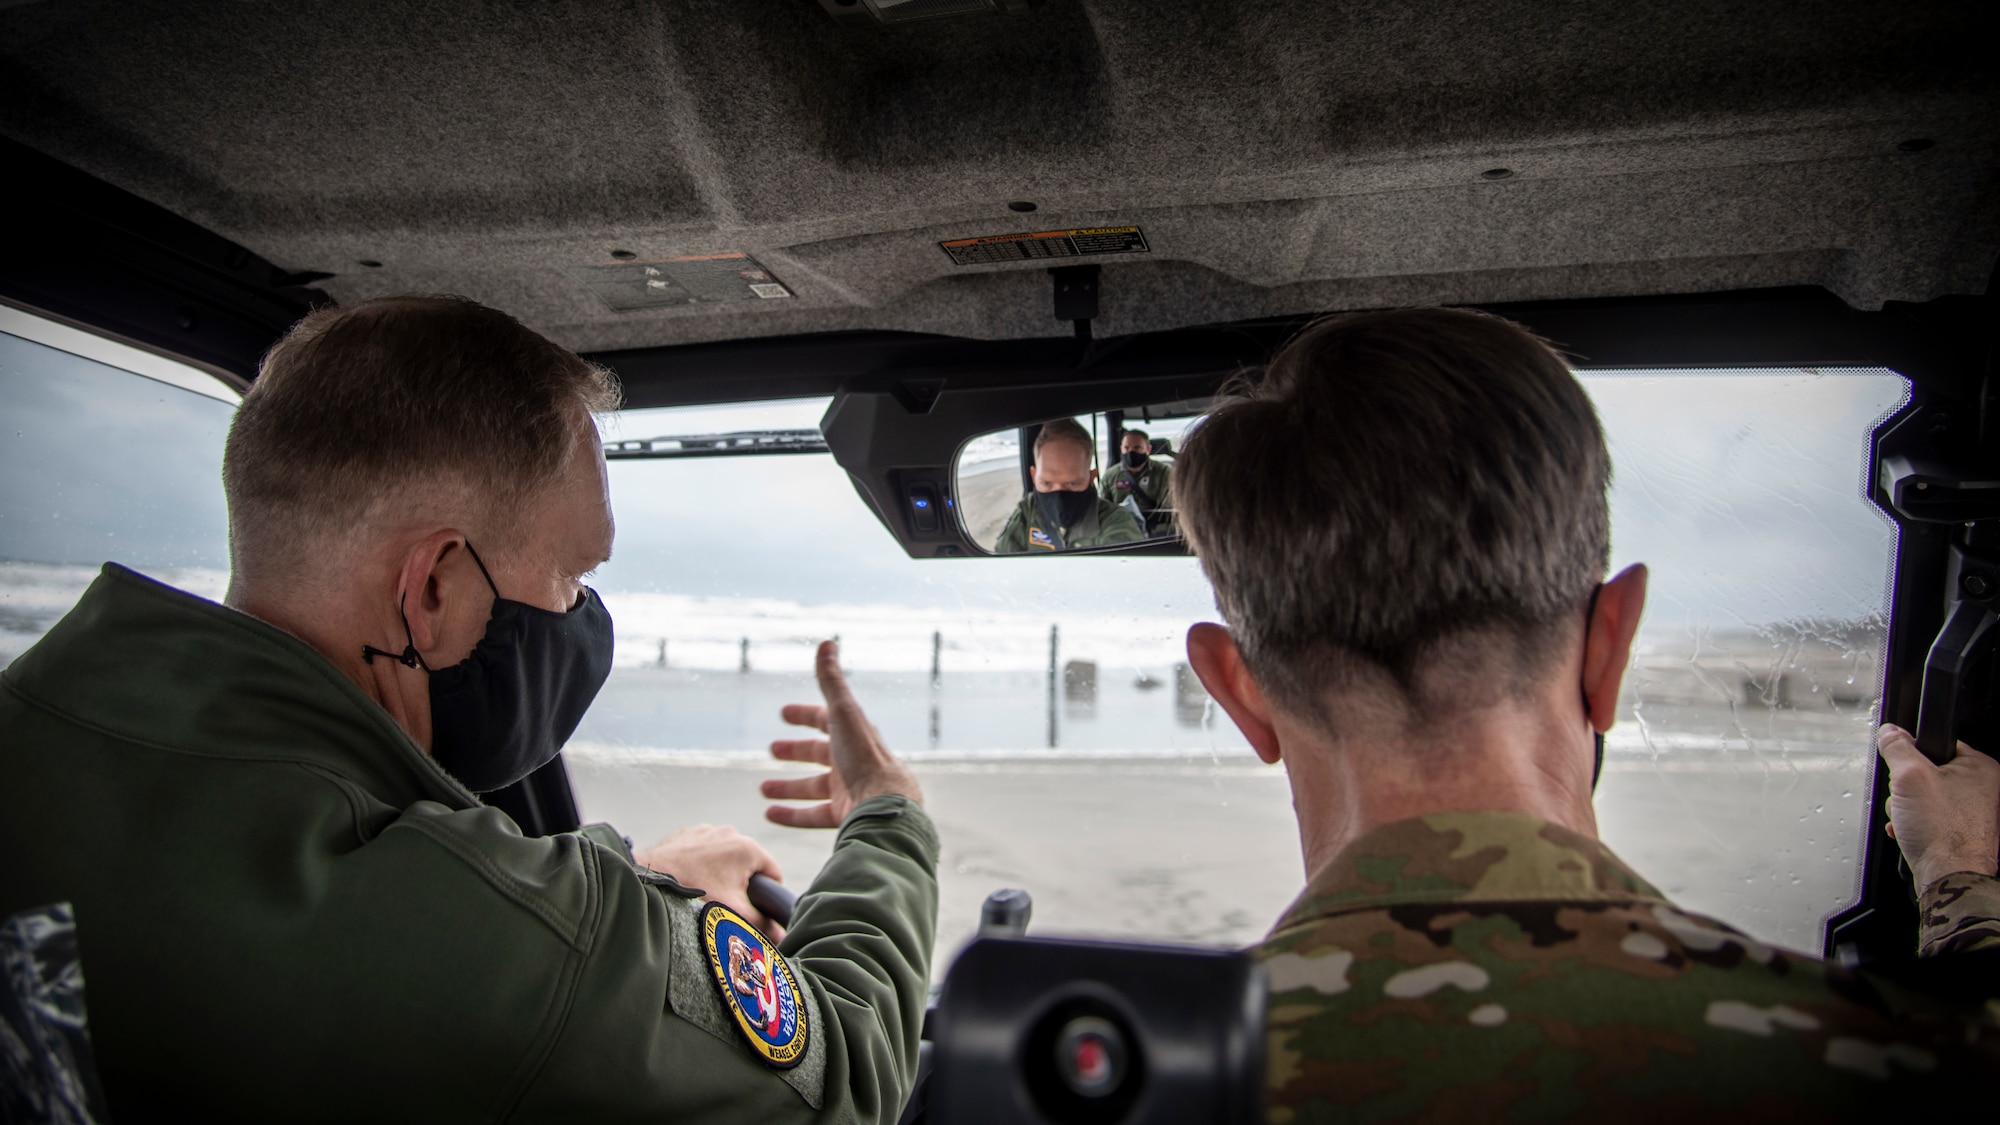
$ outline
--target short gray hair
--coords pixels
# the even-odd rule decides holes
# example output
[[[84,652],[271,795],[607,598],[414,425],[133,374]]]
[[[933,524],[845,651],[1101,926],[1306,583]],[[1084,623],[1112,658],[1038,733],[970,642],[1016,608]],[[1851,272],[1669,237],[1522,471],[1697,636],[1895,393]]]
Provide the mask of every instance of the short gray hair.
[[[1058,418],[1042,425],[1032,445],[1036,463],[1040,463],[1040,453],[1044,446],[1053,442],[1070,442],[1079,445],[1087,457],[1095,457],[1095,444],[1089,432],[1072,418]]]
[[[295,324],[264,357],[258,376],[233,419],[225,447],[223,471],[229,514],[232,565],[239,575],[301,565],[396,500],[421,489],[433,493],[456,488],[474,496],[475,515],[506,527],[523,500],[559,478],[574,450],[576,412],[616,409],[620,396],[614,377],[496,310],[453,296],[405,296],[317,309]]]
[[[1477,312],[1434,308],[1348,315],[1317,322],[1286,344],[1258,383],[1240,379],[1185,441],[1174,476],[1180,518],[1251,672],[1275,703],[1323,720],[1328,693],[1358,673],[1387,672],[1417,717],[1452,712],[1477,692],[1520,691],[1544,670],[1604,572],[1609,556],[1609,456],[1594,408],[1578,380],[1551,346],[1510,321]],[[1483,651],[1478,668],[1451,669]]]

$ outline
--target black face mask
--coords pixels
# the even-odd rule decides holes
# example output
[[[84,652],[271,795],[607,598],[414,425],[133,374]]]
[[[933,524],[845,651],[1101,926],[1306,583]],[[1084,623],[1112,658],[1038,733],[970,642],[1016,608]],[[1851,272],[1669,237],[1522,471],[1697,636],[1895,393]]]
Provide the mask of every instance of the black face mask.
[[[1122,456],[1125,467],[1135,472],[1141,469],[1147,462],[1149,456],[1145,451],[1125,451]]]
[[[613,651],[613,622],[596,593],[585,586],[581,600],[569,611],[558,613],[501,597],[476,552],[471,554],[496,597],[484,635],[466,660],[445,669],[429,669],[411,642],[400,655],[363,645],[365,661],[380,655],[430,673],[433,759],[473,792],[488,793],[512,785],[552,760],[573,732],[610,673]]]
[[[1078,491],[1059,490],[1048,492],[1037,492],[1036,497],[1037,505],[1043,519],[1065,529],[1070,527],[1083,518],[1093,507],[1096,499],[1095,493],[1086,489]]]

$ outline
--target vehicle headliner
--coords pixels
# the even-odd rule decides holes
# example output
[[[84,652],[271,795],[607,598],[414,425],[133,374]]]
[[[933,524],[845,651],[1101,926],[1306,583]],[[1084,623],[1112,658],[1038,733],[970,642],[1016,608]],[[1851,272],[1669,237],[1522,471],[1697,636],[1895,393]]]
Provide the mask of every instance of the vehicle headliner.
[[[29,3],[0,8],[0,133],[221,233],[287,270],[332,273],[314,284],[341,301],[404,291],[455,291],[498,306],[580,351],[854,329],[905,330],[994,339],[1056,335],[1044,262],[958,267],[940,240],[1074,227],[1141,226],[1152,251],[1105,258],[1099,335],[1384,304],[1501,302],[1819,284],[1859,308],[1984,290],[2000,249],[2000,102],[1990,61],[1997,6],[1717,1],[1606,5],[1536,0],[1217,3],[1049,0],[1022,16],[985,15],[886,28],[842,26],[810,0],[688,0],[565,5]],[[797,296],[704,307],[611,312],[569,271],[608,261],[613,248],[652,258],[748,251]]]

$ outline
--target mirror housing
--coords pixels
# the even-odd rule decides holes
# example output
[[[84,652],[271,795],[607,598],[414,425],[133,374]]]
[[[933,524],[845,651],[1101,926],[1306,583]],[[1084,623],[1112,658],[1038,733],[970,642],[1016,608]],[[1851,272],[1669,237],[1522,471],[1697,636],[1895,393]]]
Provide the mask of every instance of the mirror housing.
[[[953,477],[960,449],[973,438],[1000,429],[1036,424],[1052,417],[1118,410],[1141,402],[1172,402],[1212,397],[1239,367],[1210,362],[1191,362],[1187,371],[1134,376],[1084,367],[1070,370],[936,375],[920,371],[863,377],[841,390],[819,424],[830,451],[887,530],[912,558],[991,557],[969,538],[958,516]],[[1171,537],[1069,552],[1065,554],[1186,555],[1182,540]]]

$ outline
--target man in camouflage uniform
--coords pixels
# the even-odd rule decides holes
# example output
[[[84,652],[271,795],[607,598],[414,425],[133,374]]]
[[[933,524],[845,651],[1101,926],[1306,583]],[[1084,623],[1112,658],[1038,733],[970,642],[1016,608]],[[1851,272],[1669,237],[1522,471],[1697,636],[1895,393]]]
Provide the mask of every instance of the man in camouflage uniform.
[[[1144,431],[1127,429],[1121,435],[1121,463],[1103,482],[1101,492],[1104,499],[1121,506],[1129,499],[1138,510],[1149,533],[1158,533],[1170,525],[1172,509],[1170,463],[1152,457],[1150,438]]]
[[[1269,970],[1269,1120],[1808,1119],[1927,1104],[1996,1063],[1990,1029],[1948,1019],[1910,1019],[1847,976],[1677,907],[1596,839],[1594,737],[1610,727],[1646,590],[1646,569],[1635,566],[1607,580],[1609,457],[1590,400],[1555,352],[1514,324],[1477,313],[1438,309],[1358,315],[1313,326],[1284,349],[1257,388],[1221,404],[1187,442],[1175,468],[1178,511],[1230,626],[1196,625],[1187,638],[1191,666],[1264,760],[1287,766],[1309,882],[1258,952]]]
[[[1072,419],[1057,419],[1042,426],[1034,443],[1032,479],[1035,489],[1024,497],[1001,530],[994,547],[996,554],[1050,552],[1138,541],[1146,537],[1139,521],[1130,512],[1097,495],[1093,487],[1098,475],[1092,464],[1093,446],[1089,433]]]

